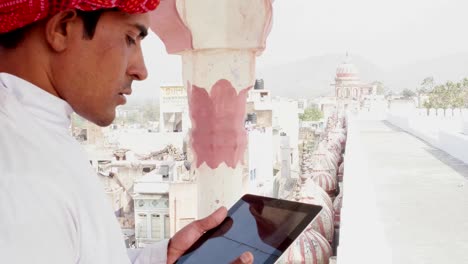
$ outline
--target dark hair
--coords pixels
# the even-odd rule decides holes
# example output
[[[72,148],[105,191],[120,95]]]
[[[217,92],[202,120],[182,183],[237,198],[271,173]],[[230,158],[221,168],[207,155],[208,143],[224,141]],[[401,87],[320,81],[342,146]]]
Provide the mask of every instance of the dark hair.
[[[102,14],[106,11],[112,11],[116,9],[100,9],[93,11],[86,11],[76,10],[77,14],[83,21],[83,25],[84,29],[83,38],[91,40],[94,36],[96,27],[99,20]],[[29,30],[38,22],[34,23],[26,26],[9,32],[0,34],[0,47],[8,49],[13,49],[17,47],[24,39]]]

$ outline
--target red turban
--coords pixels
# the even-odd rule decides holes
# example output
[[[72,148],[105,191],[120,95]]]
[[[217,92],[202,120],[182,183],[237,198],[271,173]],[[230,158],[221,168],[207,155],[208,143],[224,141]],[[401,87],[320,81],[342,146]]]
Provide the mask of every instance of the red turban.
[[[154,10],[158,5],[160,0],[0,0],[0,33],[5,33],[25,26],[39,20],[56,14],[61,11],[69,9],[78,9],[84,11],[90,11],[100,9],[116,8],[130,14],[137,13],[143,13]]]

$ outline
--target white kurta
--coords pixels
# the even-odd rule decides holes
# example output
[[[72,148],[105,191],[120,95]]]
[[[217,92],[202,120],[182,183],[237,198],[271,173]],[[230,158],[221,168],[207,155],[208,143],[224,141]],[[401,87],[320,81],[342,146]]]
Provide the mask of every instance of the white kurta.
[[[30,264],[35,263],[41,264],[94,263],[104,264],[137,263],[166,263],[167,249],[167,240],[145,249],[127,251],[124,244],[123,236],[110,203],[104,193],[103,187],[89,163],[89,159],[79,144],[69,133],[71,108],[68,103],[17,77],[4,73],[0,73],[0,263]]]

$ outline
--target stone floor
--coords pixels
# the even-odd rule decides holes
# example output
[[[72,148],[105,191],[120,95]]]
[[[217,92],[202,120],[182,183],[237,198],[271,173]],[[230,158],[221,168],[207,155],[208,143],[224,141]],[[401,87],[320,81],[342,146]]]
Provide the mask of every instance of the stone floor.
[[[433,147],[384,121],[356,121],[350,140],[355,140],[347,154],[358,153],[353,157],[346,157],[346,161],[355,165],[345,164],[344,194],[342,220],[342,229],[338,254],[338,263],[396,263],[401,264],[438,263],[468,263],[468,166],[440,150]],[[375,261],[356,261],[367,258],[366,254]],[[372,254],[379,250],[383,253]],[[367,194],[359,196],[357,192]]]

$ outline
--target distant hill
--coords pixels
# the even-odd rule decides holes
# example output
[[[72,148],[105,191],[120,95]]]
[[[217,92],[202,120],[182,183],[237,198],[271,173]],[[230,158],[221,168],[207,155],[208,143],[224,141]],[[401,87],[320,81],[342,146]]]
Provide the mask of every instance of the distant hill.
[[[271,90],[273,96],[281,96],[295,98],[307,98],[333,94],[334,89],[330,86],[334,81],[337,66],[343,62],[345,58],[342,54],[331,54],[322,56],[312,57],[299,61],[283,65],[257,70],[257,77],[265,80],[265,88]],[[384,79],[384,73],[377,66],[366,60],[358,56],[353,55],[351,59],[352,63],[359,69],[361,79],[365,82],[370,82]]]
[[[411,89],[415,89],[419,87],[424,78],[432,76],[436,84],[443,83],[447,81],[459,81],[465,77],[468,77],[468,53],[459,53],[434,59],[421,61],[393,69],[386,73],[386,79],[384,82],[387,86],[392,87],[393,90],[398,91],[402,90],[406,88]]]
[[[334,91],[330,85],[334,82],[337,66],[342,63],[345,58],[344,54],[329,54],[324,56],[310,57],[287,64],[257,69],[257,78],[263,78],[265,82],[265,88],[271,90],[273,96],[280,96],[294,98],[310,98],[325,95],[332,95]],[[419,87],[423,79],[430,76],[434,77],[435,83],[443,83],[448,80],[459,81],[464,77],[468,77],[468,53],[460,53],[429,60],[421,61],[406,65],[396,67],[392,69],[383,69],[356,54],[351,54],[351,62],[355,64],[360,72],[361,80],[365,82],[382,81],[386,87],[396,92],[407,88],[414,90]],[[148,71],[151,72],[149,79],[143,82],[135,82],[134,94],[130,98],[129,103],[136,102],[159,101],[159,84],[169,81],[182,83],[181,62],[179,57],[173,55],[164,57],[155,55],[157,59],[149,60],[148,65]]]
[[[309,98],[313,97],[333,94],[333,88],[330,86],[334,81],[337,66],[343,62],[344,58],[343,54],[330,54],[328,55],[313,57],[291,63],[262,69],[257,69],[257,78],[264,78],[266,88],[272,91],[272,96],[281,96],[295,98]],[[458,81],[464,77],[468,77],[468,53],[462,53],[424,61],[402,66],[389,70],[385,71],[366,59],[353,54],[351,61],[358,69],[360,73],[360,78],[364,82],[382,81],[386,87],[396,92],[398,92],[406,88],[415,90],[426,76],[433,76],[436,82],[439,83],[449,80]]]

